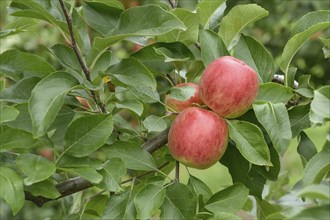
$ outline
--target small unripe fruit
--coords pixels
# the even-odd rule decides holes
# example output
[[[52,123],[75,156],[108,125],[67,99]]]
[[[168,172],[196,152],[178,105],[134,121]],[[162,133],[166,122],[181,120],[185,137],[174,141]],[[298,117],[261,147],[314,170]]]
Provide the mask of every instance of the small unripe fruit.
[[[171,96],[170,94],[166,95],[165,99],[165,103],[168,108],[169,111],[173,111],[180,112],[189,107],[191,107],[195,105],[193,104],[202,105],[203,105],[203,102],[200,95],[200,86],[194,83],[182,83],[177,85],[175,86],[178,87],[191,87],[195,89],[195,93],[189,99],[182,101],[183,100],[178,100]]]
[[[90,108],[88,101],[84,98],[77,96],[76,98],[83,107],[87,109],[91,109]]]
[[[231,56],[225,56],[217,59],[207,66],[201,78],[200,86],[202,99],[208,107],[221,116],[228,118],[235,118],[241,116],[250,108],[258,93],[258,74],[245,63]]]
[[[173,122],[168,135],[168,145],[171,155],[178,161],[187,166],[200,169],[205,169],[216,163],[222,156],[227,148],[228,138],[228,130],[226,121],[222,117],[211,111],[196,107],[190,107],[180,113]]]

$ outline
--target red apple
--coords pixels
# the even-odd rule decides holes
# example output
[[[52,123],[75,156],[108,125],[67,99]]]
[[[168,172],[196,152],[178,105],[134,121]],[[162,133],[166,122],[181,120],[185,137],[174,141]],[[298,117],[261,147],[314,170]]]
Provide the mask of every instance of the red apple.
[[[53,150],[48,148],[43,148],[45,149],[41,149],[39,152],[39,156],[40,155],[45,158],[52,161],[53,159],[54,161],[54,155]]]
[[[227,148],[228,138],[228,130],[226,121],[214,112],[197,107],[189,107],[178,115],[171,126],[168,137],[168,145],[171,156],[186,166],[202,169],[206,169],[216,163],[222,156]]]
[[[221,116],[228,118],[235,118],[241,116],[248,110],[258,94],[258,76],[256,72],[245,63],[231,56],[225,56],[217,59],[207,66],[201,78],[200,86],[202,99],[207,106]]]
[[[194,83],[183,83],[181,84],[176,85],[176,87],[187,87],[187,86],[191,87],[195,89],[195,91],[194,95],[189,98],[188,100],[183,100],[185,101],[178,100],[171,96],[170,94],[166,95],[165,99],[165,103],[168,108],[169,111],[173,111],[180,112],[189,107],[191,107],[195,105],[193,104],[203,105],[203,102],[200,96],[200,86]]]

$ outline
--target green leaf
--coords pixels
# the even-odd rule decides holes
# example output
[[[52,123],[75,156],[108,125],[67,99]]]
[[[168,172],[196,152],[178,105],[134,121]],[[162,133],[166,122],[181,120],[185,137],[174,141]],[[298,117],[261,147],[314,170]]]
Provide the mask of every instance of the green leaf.
[[[227,120],[228,124],[229,132],[229,136],[236,144],[236,146],[242,155],[250,162],[257,165],[264,166],[272,166],[270,159],[270,153],[268,147],[261,131],[257,126],[251,123],[244,121],[231,120],[231,121]]]
[[[31,95],[31,93],[33,89],[41,79],[41,78],[33,76],[31,77],[27,77],[20,80],[12,86],[8,88],[5,88],[0,94],[0,100],[2,101],[6,101],[15,103],[19,103],[28,102],[29,99]]]
[[[112,195],[108,201],[104,212],[103,219],[117,219],[128,220],[126,219],[135,220],[136,218],[136,211],[134,206],[133,199],[132,199],[134,195],[133,192],[129,190],[121,194],[113,195]]]
[[[76,168],[89,167],[94,169],[99,170],[103,168],[101,161],[94,159],[90,157],[86,157],[80,158],[74,157],[67,155],[63,155],[62,157],[58,159],[57,164],[58,167],[63,168]]]
[[[191,191],[195,192],[196,195],[202,195],[204,203],[206,203],[210,198],[213,194],[210,188],[201,180],[191,175],[190,174],[189,179],[187,186],[190,187],[191,187]]]
[[[22,79],[24,77],[35,76],[43,78],[47,76],[51,73],[55,71],[55,68],[40,57],[29,53],[21,52],[18,50],[8,50],[0,55],[0,74],[3,74],[15,81]]]
[[[85,213],[93,213],[97,214],[98,217],[100,217],[102,216],[105,209],[106,204],[108,200],[108,196],[106,195],[104,195],[100,194],[102,195],[97,195],[93,196],[93,198],[88,201],[85,209]]]
[[[304,166],[313,156],[314,156],[317,154],[317,150],[315,145],[314,144],[309,138],[306,134],[305,132],[301,132],[300,135],[299,137],[298,135],[298,142],[299,142],[298,146],[297,151],[302,158]]]
[[[26,131],[30,133],[32,133],[32,122],[28,108],[28,104],[26,103],[21,103],[23,104],[18,104],[14,106],[19,112],[19,114],[15,120],[8,122],[5,123],[8,127]]]
[[[235,146],[230,142],[224,155],[221,159],[220,162],[225,165],[228,169],[234,183],[239,182],[244,184],[250,190],[250,194],[255,196],[261,199],[261,196],[266,180],[261,174],[254,169],[253,165],[251,169],[249,162],[243,157]],[[233,163],[233,159],[238,162]]]
[[[57,116],[54,120],[49,129],[49,130],[58,129],[60,128],[67,129],[67,128],[72,120],[74,118],[75,114],[74,110],[66,105],[63,105],[59,112]]]
[[[0,82],[0,92],[2,92],[5,87],[5,79],[1,79]],[[0,95],[0,97],[1,97],[1,96]]]
[[[80,118],[71,123],[65,135],[65,153],[77,157],[83,157],[89,155],[99,148],[104,145],[111,134],[113,130],[113,124],[112,115],[99,114],[97,115],[93,115]]]
[[[38,83],[32,91],[31,97],[29,101],[29,110],[31,115],[33,127],[33,132],[36,137],[40,137],[46,133],[49,127],[55,119],[63,104],[65,95],[76,85],[78,84],[77,80],[67,73],[63,72],[55,72],[42,80]]]
[[[49,48],[50,52],[53,53],[60,63],[65,67],[76,70],[77,72],[81,72],[81,66],[77,58],[73,49],[63,44],[57,44]]]
[[[154,215],[163,203],[165,197],[166,191],[164,187],[160,185],[153,184],[149,184],[145,186],[135,195],[134,202],[137,212],[137,218],[140,219],[148,219]]]
[[[154,90],[155,90],[157,85],[155,79],[149,70],[141,63],[137,60],[133,58],[126,58],[128,59],[123,59],[120,63],[116,65],[111,67],[107,72],[107,73],[116,85],[135,87],[148,87]]]
[[[214,215],[210,218],[207,219],[210,220],[220,220],[218,219],[225,220],[241,220],[241,218],[236,215],[232,214],[233,213],[221,212],[217,212],[212,214]]]
[[[88,56],[89,60],[97,60],[98,56],[107,48],[112,44],[127,37],[136,36],[158,36],[169,32],[176,29],[185,30],[187,29],[182,22],[174,15],[158,6],[154,5],[148,5],[140,7],[133,7],[123,12],[120,17],[119,23],[115,30],[110,35],[112,36],[105,38],[95,38],[92,49]]]
[[[269,52],[260,42],[253,38],[245,35],[241,35],[240,39],[235,47],[234,54],[235,57],[243,61],[256,71],[258,73],[260,82],[268,82],[272,81],[274,76],[275,68],[274,62],[272,56]]]
[[[22,130],[9,128],[7,129],[2,129],[4,128],[0,129],[0,140],[1,138],[0,145],[0,152],[1,152],[12,149],[23,149],[32,148],[34,143],[37,141],[33,139],[33,138],[32,134]]]
[[[157,39],[158,41],[165,42],[175,42],[179,41],[183,43],[188,46],[197,42],[198,38],[198,27],[199,29],[198,20],[198,15],[186,9],[180,8],[176,8],[171,12],[178,18],[179,18],[186,27],[186,30],[173,30],[163,35],[160,35]]]
[[[49,180],[44,180],[44,181],[36,183],[32,185],[25,187],[25,190],[29,192],[34,196],[41,196],[52,199],[55,199],[61,196],[61,195],[58,191],[53,182]]]
[[[56,169],[55,164],[51,161],[50,161],[43,157],[32,154],[22,154],[17,158],[16,162],[18,166],[26,176],[24,180],[24,184],[27,185],[31,185],[35,183],[40,182],[48,178],[53,174],[55,173]]]
[[[59,168],[59,169],[70,173],[76,176],[79,176],[93,183],[97,184],[101,182],[103,177],[102,176],[102,175],[97,172],[94,168],[88,167],[79,167],[77,168]]]
[[[301,75],[298,80],[298,85],[299,83],[297,90],[296,88],[296,92],[297,92],[302,95],[308,98],[313,98],[314,94],[313,93],[314,88],[310,85],[310,81],[311,75]]]
[[[239,183],[236,183],[231,186],[220,191],[213,195],[207,202],[204,208],[214,213],[219,212],[225,212],[234,213],[241,209],[244,205],[247,200],[249,192],[248,188],[246,188],[243,184]]]
[[[308,162],[304,170],[304,173],[302,179],[302,183],[305,187],[312,184],[316,184],[320,183],[324,176],[329,172],[330,168],[330,159],[329,155],[330,151],[330,147],[326,147],[323,150],[311,158]]]
[[[18,117],[19,113],[19,111],[15,108],[11,106],[2,106],[4,107],[0,107],[1,116],[0,117],[0,124],[4,123],[5,122],[9,122],[14,120]]]
[[[258,219],[269,219],[267,218],[270,214],[271,215],[280,211],[280,209],[276,206],[270,203],[266,200],[259,200],[258,198],[257,203],[257,213]]]
[[[330,209],[330,205],[328,204],[318,206],[310,207],[304,209],[300,212],[294,216],[289,218],[289,220],[293,220],[304,219],[313,220],[328,219],[330,214],[329,209]]]
[[[184,86],[180,87],[174,86],[169,90],[170,92],[170,97],[176,100],[183,101],[185,101],[191,98],[195,94],[196,90],[194,87],[190,86]]]
[[[290,121],[292,134],[292,138],[295,138],[299,133],[305,129],[310,127],[311,125],[310,118],[309,120],[310,105],[302,105],[291,109],[288,111]]]
[[[180,183],[174,182],[174,183],[166,188],[166,195],[163,203],[161,208],[161,212],[160,219],[183,219],[181,220],[190,219],[194,219],[196,213],[197,203],[196,198],[192,192],[188,189],[188,187]]]
[[[317,124],[323,124],[325,120],[330,118],[330,86],[324,86],[314,91],[314,98],[311,103],[311,108],[310,119],[312,123]]]
[[[104,164],[103,168],[100,172],[100,173],[103,177],[103,179],[100,185],[105,190],[118,193],[119,191],[123,191],[123,189],[121,186],[121,182],[122,178],[126,173],[126,169],[125,164],[121,159],[117,158],[114,158],[109,160],[106,164]]]
[[[204,29],[209,29],[209,28],[211,21],[215,14],[217,14],[220,12],[218,11],[223,12],[226,5],[225,2],[227,0],[220,0],[216,1],[212,0],[204,0],[200,1],[197,7],[197,11],[199,18],[199,22],[203,27],[204,25]]]
[[[0,190],[0,197],[6,201],[6,202],[10,207],[13,213],[13,215],[15,215],[20,211],[24,204],[25,199],[24,195],[23,186],[23,181],[22,179],[16,172],[9,168],[5,167],[0,167],[0,183],[1,181]]]
[[[140,101],[136,100],[124,100],[123,102],[117,103],[116,102],[116,107],[119,108],[128,109],[132,111],[138,115],[139,116],[141,116],[143,112],[144,106],[143,108],[143,104]]]
[[[123,11],[122,9],[117,7],[114,5],[109,5],[108,2],[102,1],[85,1],[83,2],[83,6],[84,18],[85,18],[88,25],[94,29],[106,36],[107,35],[114,30],[114,29],[117,25],[118,24],[120,15]]]
[[[319,184],[321,185],[309,185],[298,191],[296,194],[297,197],[307,197],[313,199],[318,199],[323,200],[327,202],[330,202],[330,194],[329,196],[330,189],[329,185],[325,185]]]
[[[282,56],[282,61],[280,66],[281,70],[285,73],[285,85],[288,85],[289,72],[290,64],[294,56],[301,47],[313,34],[329,27],[330,23],[329,11],[317,11],[309,13],[298,20],[293,29],[293,35],[286,44],[283,51]]]
[[[154,115],[151,115],[147,117],[143,122],[144,127],[150,132],[160,132],[166,129],[167,127],[166,121],[162,118]]]
[[[104,72],[112,65],[114,65],[117,61],[114,60],[117,59],[113,56],[111,51],[105,51],[105,52],[100,55],[100,56],[96,61],[94,66],[92,67],[90,67],[91,73],[90,73],[92,81],[93,80],[100,75],[99,74],[99,73]]]
[[[155,74],[160,73],[166,74],[172,71],[176,67],[171,63],[168,62],[177,61],[177,62],[182,61],[190,60],[194,59],[194,56],[189,48],[180,42],[166,43],[162,43],[160,42],[146,46],[141,49],[135,53],[130,56],[137,59],[147,67],[151,72]]]
[[[106,146],[102,149],[105,151],[108,158],[118,158],[122,159],[125,163],[127,168],[129,169],[138,170],[144,170],[148,171],[155,170],[157,169],[156,164],[154,160],[150,154],[142,148],[138,144],[134,142],[124,141],[118,141],[113,144],[114,145]]]
[[[272,144],[269,144],[269,148],[271,157],[271,162],[273,165],[272,167],[268,167],[260,166],[253,165],[252,168],[253,169],[259,173],[265,178],[268,180],[275,181],[279,180],[278,179],[278,176],[280,172],[281,168],[281,165],[278,152],[276,150]]]
[[[246,5],[238,5],[232,8],[226,16],[222,19],[220,23],[219,34],[221,36],[228,48],[230,48],[233,41],[236,37],[247,25],[268,15],[267,11],[261,7],[255,4],[248,4]]]
[[[132,95],[133,95],[143,102],[146,103],[152,103],[159,102],[160,100],[160,98],[158,92],[149,87],[132,87],[130,88]]]
[[[216,59],[222,56],[230,55],[221,37],[214,32],[210,30],[201,30],[200,33],[201,54],[201,57],[205,67],[206,66],[207,66]]]
[[[274,104],[278,103],[282,103],[286,104],[293,96],[293,93],[291,89],[287,87],[284,87],[284,86],[277,83],[267,82],[269,83],[264,83],[259,85],[259,90],[258,95],[256,99],[256,101],[266,101],[270,102]]]
[[[254,104],[253,107],[255,113],[258,120],[263,126],[267,132],[275,148],[279,154],[284,155],[291,141],[292,137],[291,128],[288,113],[286,108],[283,103],[279,103],[273,104],[269,102],[261,102],[261,101]]]

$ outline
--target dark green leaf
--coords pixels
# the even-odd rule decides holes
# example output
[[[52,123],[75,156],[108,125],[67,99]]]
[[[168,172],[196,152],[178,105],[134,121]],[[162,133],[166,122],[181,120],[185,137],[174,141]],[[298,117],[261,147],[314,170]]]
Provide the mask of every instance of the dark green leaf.
[[[90,167],[94,169],[98,170],[102,169],[102,165],[101,161],[88,157],[80,158],[74,157],[67,155],[63,155],[62,157],[58,159],[57,164],[58,167],[67,168],[77,168],[86,167]]]
[[[160,207],[162,204],[164,200],[166,191],[164,187],[161,185],[151,184],[149,184],[145,186],[135,195],[134,202],[137,212],[137,218],[140,219],[148,219],[153,216]]]
[[[309,138],[306,134],[305,132],[301,132],[299,137],[298,135],[298,139],[299,143],[298,146],[297,151],[302,158],[304,166],[313,156],[314,156],[317,154],[317,150],[315,145],[314,144]]]
[[[88,1],[84,1],[83,6],[83,8],[84,16],[88,25],[101,33],[106,36],[107,35],[114,30],[118,23],[120,15],[121,14],[123,10],[119,8],[114,5],[109,5],[108,2],[104,1],[92,1],[94,2]]]
[[[23,104],[19,104],[15,105],[15,108],[19,111],[19,115],[18,116],[15,120],[5,123],[8,127],[15,128],[26,131],[30,133],[32,133],[32,122],[28,108],[28,104],[26,103],[21,103]]]
[[[59,168],[59,169],[70,173],[71,174],[76,175],[74,176],[79,176],[91,182],[96,184],[101,182],[103,177],[102,176],[102,175],[97,172],[94,168],[88,167],[79,167],[77,168]]]
[[[57,116],[54,120],[49,129],[50,130],[62,128],[65,129],[67,128],[70,122],[71,122],[75,115],[75,113],[71,108],[66,105],[63,105],[59,112]]]
[[[107,157],[112,158],[118,158],[122,159],[125,163],[127,168],[135,170],[155,170],[157,169],[156,164],[154,160],[150,154],[142,148],[138,144],[134,142],[124,141],[118,141],[113,144],[114,145],[106,146],[102,149],[106,152]]]
[[[291,141],[292,136],[289,118],[287,110],[283,103],[279,103],[273,104],[269,102],[263,102],[259,101],[253,105],[254,111],[258,120],[263,126],[267,132],[275,148],[279,154],[284,155]]]
[[[61,196],[61,195],[58,191],[53,182],[49,180],[44,180],[44,181],[36,183],[32,185],[25,187],[25,190],[31,193],[32,195],[37,196],[41,196],[52,199],[55,199]]]
[[[0,107],[1,116],[0,117],[0,124],[4,123],[5,122],[9,122],[14,120],[18,117],[19,113],[19,111],[15,108],[11,106],[2,106],[4,107]]]
[[[0,73],[4,74],[15,81],[17,81],[25,77],[33,76],[42,77],[46,77],[51,73],[55,71],[55,68],[46,62],[45,60],[38,56],[32,54],[21,52],[17,50],[8,50],[0,55]]]
[[[132,87],[130,88],[132,95],[133,95],[143,102],[146,103],[152,103],[159,102],[160,100],[160,98],[158,92],[149,87]]]
[[[222,56],[230,55],[229,54],[229,53],[226,47],[226,46],[220,36],[210,30],[201,30],[200,33],[201,54],[201,57],[205,66],[207,66],[216,59]]]
[[[183,185],[184,184],[174,182],[174,183],[166,188],[166,194],[164,202],[162,205],[161,210],[161,214],[160,219],[194,219],[196,212],[197,203],[196,198],[193,193],[189,190],[187,186]]]
[[[108,196],[104,195],[95,195],[97,196],[93,196],[93,198],[88,201],[85,209],[85,213],[91,213],[95,214],[96,213],[98,217],[100,217],[102,216],[105,209],[106,204],[108,200]]]
[[[222,38],[224,40],[225,46],[226,44],[229,49],[231,46],[231,44],[236,37],[247,25],[268,15],[267,11],[261,7],[255,4],[248,4],[246,5],[238,5],[232,8],[229,12],[221,21],[219,30],[219,34]]]
[[[310,127],[311,125],[310,118],[309,120],[310,105],[303,105],[293,108],[288,112],[290,121],[292,134],[292,138],[295,138],[299,133],[305,129]]]
[[[166,121],[162,118],[157,116],[151,115],[147,117],[143,122],[144,127],[150,132],[160,132],[166,129],[167,127]]]
[[[235,51],[234,56],[239,59],[246,63],[258,73],[260,82],[269,82],[273,80],[275,69],[274,63],[273,59],[271,55],[263,45],[254,38],[248,36],[242,35],[239,41],[235,47]]]
[[[265,200],[261,200],[257,199],[257,213],[258,219],[262,219],[263,220],[267,218],[267,216],[271,215],[272,214],[280,211],[280,210],[277,206],[273,205],[267,201]]]
[[[104,145],[111,134],[113,130],[113,121],[111,115],[101,114],[93,115],[80,118],[71,123],[66,133],[65,138],[65,153],[77,157],[83,157],[89,155],[99,148]]]
[[[28,100],[30,97],[32,90],[41,79],[41,78],[33,76],[31,77],[27,77],[22,79],[12,86],[8,88],[5,88],[0,94],[0,100],[16,103],[28,102]]]
[[[119,219],[124,220],[130,219],[131,220],[135,220],[136,218],[136,212],[133,201],[133,196],[134,196],[132,191],[127,191],[121,194],[113,195],[112,195],[108,201],[105,210],[104,215],[102,219],[106,220],[110,219],[115,220]]]
[[[56,57],[63,66],[71,69],[71,68],[77,71],[77,72],[81,72],[82,69],[73,49],[63,44],[57,44],[49,48],[49,49]]]
[[[165,34],[158,37],[158,41],[165,42],[174,42],[179,41],[183,43],[188,46],[197,42],[198,38],[198,27],[199,29],[198,20],[198,15],[186,9],[181,8],[177,8],[172,11],[172,13],[178,18],[179,18],[186,27],[186,30],[173,30]]]
[[[292,90],[289,88],[284,86],[277,83],[267,82],[269,83],[264,83],[259,85],[259,90],[258,95],[256,99],[256,101],[267,101],[273,103],[273,104],[278,103],[282,103],[286,104],[293,96]]]
[[[0,197],[6,201],[6,202],[10,207],[13,213],[13,215],[16,215],[20,210],[23,206],[25,201],[23,187],[23,181],[21,177],[14,171],[13,170],[6,167],[0,167],[0,180],[1,184],[0,191]]]
[[[46,133],[49,127],[53,122],[61,108],[63,104],[66,93],[70,91],[74,86],[78,84],[77,80],[67,73],[63,72],[57,72],[52,74],[40,81],[32,91],[31,97],[29,101],[29,110],[31,115],[33,127],[33,132],[36,137],[40,137]]]
[[[250,194],[255,196],[259,198],[261,198],[261,194],[263,190],[264,184],[266,183],[266,179],[258,172],[253,169],[254,168],[250,169],[250,165],[248,161],[243,157],[235,146],[230,142],[224,155],[221,159],[220,162],[225,165],[228,169],[233,181],[233,183],[239,182],[244,184],[250,190]],[[237,162],[233,163],[233,161],[234,160]]]
[[[50,161],[43,157],[32,154],[22,154],[17,158],[16,162],[18,166],[26,176],[24,180],[24,184],[27,185],[31,185],[35,183],[40,182],[46,179],[55,173],[56,169],[54,162]]]
[[[234,213],[241,209],[244,205],[247,200],[249,192],[248,188],[246,188],[243,184],[239,183],[235,183],[235,184],[227,188],[220,191],[212,196],[207,202],[204,208],[214,213],[219,212],[227,212]]]
[[[304,96],[309,98],[313,98],[313,92],[314,88],[310,85],[310,81],[311,75],[303,75],[299,77],[298,81],[299,85],[297,89],[296,90],[298,93]]]
[[[221,220],[219,219],[224,220],[241,220],[241,218],[236,215],[232,214],[233,213],[221,212],[216,212],[216,214],[215,212],[211,218],[208,218],[208,220]]]
[[[281,165],[278,152],[276,150],[273,146],[274,145],[269,144],[269,148],[271,157],[271,162],[273,165],[272,167],[268,167],[260,166],[253,165],[253,169],[260,173],[262,176],[268,180],[275,181],[277,180],[281,169]]]
[[[190,174],[189,179],[187,186],[191,188],[191,191],[195,192],[196,196],[201,195],[203,196],[203,200],[205,204],[210,198],[213,194],[210,188],[201,180],[191,175]]]
[[[230,120],[232,121],[227,120],[228,124],[229,132],[229,137],[235,142],[237,147],[242,155],[250,162],[257,165],[264,166],[272,166],[270,159],[270,153],[267,145],[260,128],[253,124],[245,121]]]
[[[127,37],[134,36],[157,36],[177,29],[184,30],[187,28],[184,25],[177,17],[158,6],[154,5],[148,5],[141,7],[133,7],[123,12],[120,17],[119,23],[117,27],[111,35],[111,37],[105,38],[95,38],[93,46],[93,49],[88,56],[89,60],[96,60],[101,53],[112,44]],[[89,63],[94,63],[93,61]]]
[[[4,128],[0,129],[0,140],[1,138],[0,145],[0,150],[1,152],[12,149],[19,149],[24,148],[22,149],[32,148],[34,143],[37,141],[33,139],[33,138],[32,134],[22,130],[9,128],[7,129],[2,129]]]
[[[121,186],[121,182],[122,178],[126,173],[126,169],[125,164],[121,159],[117,158],[112,158],[114,159],[110,159],[107,163],[103,165],[103,169],[99,172],[103,177],[103,179],[100,185],[102,188],[107,190],[108,191],[114,192],[118,193],[119,191],[123,191],[123,188]]]

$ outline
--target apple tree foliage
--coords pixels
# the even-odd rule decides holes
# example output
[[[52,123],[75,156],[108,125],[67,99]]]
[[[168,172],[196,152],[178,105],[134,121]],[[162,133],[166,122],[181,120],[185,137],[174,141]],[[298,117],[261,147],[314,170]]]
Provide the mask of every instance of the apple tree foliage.
[[[76,5],[73,1],[51,0],[11,0],[7,12],[16,18],[0,34],[1,39],[29,31],[30,26],[40,23],[60,32],[61,38],[55,44],[41,48],[42,54],[11,48],[0,54],[0,97],[1,105],[0,162],[0,197],[10,208],[14,216],[19,214],[26,204],[32,202],[41,207],[47,202],[58,206],[57,218],[76,219],[241,219],[240,210],[261,219],[325,219],[329,218],[330,190],[329,180],[330,160],[329,135],[324,146],[317,149],[303,129],[325,124],[330,119],[330,85],[314,89],[309,82],[311,76],[307,73],[296,75],[300,70],[291,63],[298,50],[316,33],[330,30],[330,10],[313,11],[300,18],[292,28],[292,32],[283,50],[281,59],[275,62],[270,52],[253,36],[246,34],[252,23],[273,15],[257,4],[239,4],[227,10],[225,0],[200,0],[194,11],[177,7],[177,1],[145,1],[143,5],[126,9],[119,0],[84,0]],[[219,162],[227,167],[233,183],[214,193],[203,181],[190,174],[187,184],[176,177],[169,175],[176,163],[169,154],[166,145],[168,128],[172,125],[163,102],[165,96],[175,84],[182,82],[197,82],[206,66],[220,56],[231,55],[244,61],[259,74],[260,87],[258,96],[250,110],[239,118],[227,120],[230,139],[228,149]],[[302,178],[290,189],[281,189],[286,179],[285,174],[280,173],[283,155],[287,152],[291,140],[297,138],[299,143],[297,150],[304,168]],[[139,50],[122,55],[116,51],[118,45],[137,45]],[[324,34],[320,39],[323,44],[324,59],[329,59],[330,41]],[[172,93],[180,100],[188,99],[193,93],[183,90]],[[75,97],[81,97],[88,101],[88,106],[81,105]],[[50,149],[50,156],[40,155],[41,148]],[[42,53],[50,56],[55,62],[47,62]]]

